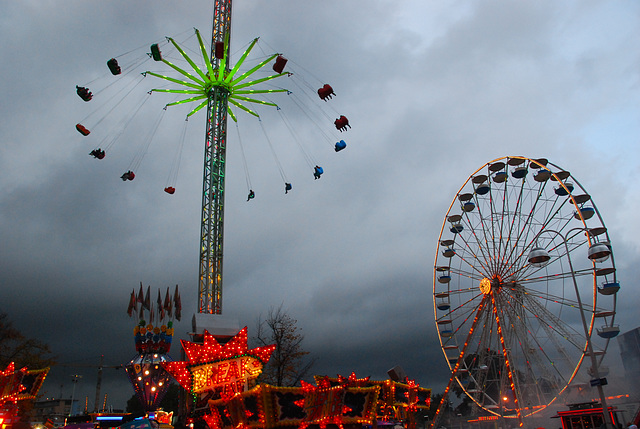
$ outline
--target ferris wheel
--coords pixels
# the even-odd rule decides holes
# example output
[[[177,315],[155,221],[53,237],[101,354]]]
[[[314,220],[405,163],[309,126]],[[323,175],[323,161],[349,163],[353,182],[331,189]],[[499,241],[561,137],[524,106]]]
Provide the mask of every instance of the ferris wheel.
[[[610,339],[619,334],[619,327],[615,325],[616,295],[620,287],[606,227],[590,195],[570,173],[546,160],[514,156],[496,159],[482,166],[467,179],[456,194],[445,216],[437,245],[433,286],[435,320],[442,350],[452,373],[445,396],[450,388],[461,389],[475,404],[475,412],[520,420],[542,410],[582,377],[581,367],[588,367],[592,377],[607,370],[601,364]]]

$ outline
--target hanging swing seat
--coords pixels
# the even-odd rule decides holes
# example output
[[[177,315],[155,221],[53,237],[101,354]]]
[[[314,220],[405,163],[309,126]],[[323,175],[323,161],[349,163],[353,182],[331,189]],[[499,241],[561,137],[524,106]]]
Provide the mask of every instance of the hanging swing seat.
[[[346,148],[347,145],[345,141],[343,140],[338,141],[340,142],[336,142],[335,147],[335,152],[338,152]]]
[[[331,86],[329,84],[325,84],[324,86],[317,91],[319,96],[322,100],[326,101],[336,95],[333,90]]]
[[[127,181],[127,180],[131,181],[135,178],[135,174],[130,170],[129,170],[122,175],[121,178],[123,181]]]
[[[122,73],[121,68],[118,64],[117,60],[114,58],[112,58],[106,62],[109,69],[113,75],[118,75]]]
[[[170,186],[164,188],[164,192],[165,192],[172,195],[173,194],[175,193],[175,188]]]
[[[224,42],[222,41],[216,41],[215,44],[214,55],[216,59],[223,59],[224,57]]]
[[[161,52],[159,48],[158,44],[153,44],[150,46],[151,54],[153,60],[158,61],[162,61],[162,57]]]
[[[89,154],[95,158],[100,160],[105,158],[106,154],[105,151],[99,148],[92,150]]]
[[[279,74],[283,72],[285,66],[288,60],[284,57],[282,55],[278,55],[275,62],[272,67],[275,72]]]
[[[343,115],[342,114],[339,118],[334,121],[334,124],[338,130],[342,132],[347,130],[347,127],[351,128],[348,119]]]
[[[91,100],[93,96],[91,92],[88,88],[84,87],[79,87],[81,86],[76,85],[76,91],[78,95],[81,98],[86,102],[87,102]]]
[[[82,135],[86,136],[90,134],[90,131],[85,127],[81,124],[79,122],[76,126],[77,131],[81,133]]]

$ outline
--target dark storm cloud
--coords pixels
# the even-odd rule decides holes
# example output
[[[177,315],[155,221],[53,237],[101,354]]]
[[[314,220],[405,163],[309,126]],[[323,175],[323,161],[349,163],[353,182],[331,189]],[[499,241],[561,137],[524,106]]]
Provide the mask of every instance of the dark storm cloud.
[[[339,155],[297,111],[291,114],[304,141],[327,171],[316,183],[297,146],[268,111],[262,115],[279,149],[278,156],[295,186],[286,197],[273,156],[254,120],[238,115],[243,144],[257,198],[249,204],[235,126],[230,123],[225,221],[224,312],[252,328],[257,317],[282,304],[299,322],[319,373],[384,377],[388,369],[399,364],[422,385],[441,391],[449,380],[433,320],[432,267],[443,217],[465,179],[489,160],[506,155],[545,156],[573,173],[594,198],[612,233],[620,279],[634,279],[640,230],[632,220],[637,210],[638,124],[611,118],[638,118],[638,54],[628,41],[638,40],[638,8],[629,2],[512,3],[500,1],[439,4],[388,1],[252,2],[234,1],[232,50],[237,56],[251,39],[260,35],[259,55],[278,50],[312,84],[331,83],[338,95],[322,108],[331,115],[347,114],[353,127],[348,133],[330,132],[331,138],[346,138],[349,147]],[[175,330],[185,339],[196,304],[202,157],[203,115],[191,119],[175,196],[162,193],[176,146],[176,122],[159,132],[133,183],[120,180],[156,113],[141,113],[136,134],[126,135],[100,163],[86,156],[99,142],[100,129],[85,139],[73,129],[100,101],[83,103],[74,92],[76,85],[107,77],[106,61],[132,49],[199,28],[206,41],[211,30],[212,2],[126,1],[68,1],[63,6],[54,2],[4,2],[0,28],[3,39],[0,88],[4,100],[0,107],[0,171],[3,187],[0,197],[0,298],[16,327],[51,344],[61,363],[80,363],[85,366],[56,368],[44,388],[48,396],[71,395],[70,374],[84,374],[76,395],[93,401],[97,365],[102,354],[107,365],[126,363],[133,355],[132,322],[125,314],[129,294],[141,281],[155,289],[181,284],[185,317]],[[117,407],[132,393],[122,372],[105,369],[103,391]],[[635,328],[636,299],[626,292],[618,317],[623,331]],[[162,105],[169,99],[154,93]],[[329,129],[333,119],[322,119]]]

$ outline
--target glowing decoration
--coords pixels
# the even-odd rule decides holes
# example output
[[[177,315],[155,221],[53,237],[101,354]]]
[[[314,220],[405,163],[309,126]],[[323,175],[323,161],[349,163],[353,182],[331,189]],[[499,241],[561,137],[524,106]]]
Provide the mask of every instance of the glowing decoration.
[[[125,367],[128,378],[134,389],[136,395],[146,411],[152,411],[156,410],[166,393],[170,384],[170,374],[162,367],[162,363],[171,361],[171,359],[167,354],[149,353],[136,355]]]
[[[172,361],[171,357],[167,354],[171,346],[174,331],[173,324],[174,319],[180,320],[180,298],[177,284],[172,298],[168,288],[163,302],[159,289],[155,304],[151,299],[151,290],[149,285],[145,294],[141,282],[139,294],[132,290],[127,311],[128,315],[138,320],[133,332],[137,354],[125,367],[127,374],[137,396],[146,411],[155,411],[169,388],[170,376],[162,366],[161,363]]]
[[[38,370],[29,370],[25,367],[15,371],[15,365],[12,361],[4,371],[0,371],[0,428],[12,427],[12,423],[18,421],[18,401],[31,399],[35,398],[49,370],[49,367]]]
[[[248,349],[247,342],[247,326],[229,341],[222,346],[209,332],[205,330],[202,344],[180,340],[188,361],[164,362],[163,366],[183,388],[190,392],[193,398],[193,405],[197,410],[207,406],[209,400],[220,399],[228,399],[239,393],[248,389],[249,383],[257,378],[262,371],[263,365],[268,361],[276,345]]]
[[[23,376],[27,371],[26,367],[16,371],[14,362],[11,362],[4,371],[0,371],[0,406],[8,402],[13,402],[17,401],[17,398],[20,393],[25,390],[25,386],[21,384]]]
[[[134,328],[133,333],[137,352],[142,354],[146,353],[165,354],[169,352],[171,345],[174,331],[173,328],[173,319],[180,320],[181,312],[180,297],[177,284],[172,298],[168,288],[163,302],[159,289],[158,291],[157,304],[153,303],[150,296],[151,292],[149,285],[145,296],[141,282],[139,292],[136,296],[135,290],[131,292],[127,313],[132,317],[136,318],[139,322]],[[145,317],[145,310],[147,310],[148,321]]]
[[[253,429],[289,427],[306,427],[310,425],[319,425],[324,428],[328,424],[334,424],[340,427],[353,424],[365,424],[370,425],[376,420],[376,411],[380,386],[356,387],[349,387],[341,385],[330,385],[329,379],[319,382],[317,386],[302,382],[302,387],[279,387],[263,384],[229,398],[209,401],[211,413],[205,418],[211,429],[232,428],[249,428]]]
[[[491,291],[491,280],[485,277],[480,281],[480,285],[479,286],[480,290],[483,294],[488,295]]]
[[[178,362],[163,362],[162,365],[184,389],[190,392],[193,400],[187,403],[192,418],[202,418],[211,429],[264,429],[286,427],[306,428],[313,425],[323,429],[330,425],[335,425],[342,429],[346,425],[374,425],[378,417],[377,412],[379,408],[392,410],[391,418],[398,420],[407,419],[411,422],[418,409],[430,408],[430,390],[421,388],[411,379],[407,384],[390,381],[372,381],[368,378],[357,378],[354,372],[348,377],[339,376],[334,379],[327,377],[316,377],[316,386],[301,381],[301,387],[278,387],[265,384],[252,386],[275,349],[275,345],[251,349],[247,348],[247,326],[228,342],[222,345],[205,329],[202,344],[181,340],[187,360]]]
[[[348,378],[338,375],[338,380],[337,380],[339,384],[348,387],[366,387],[369,383],[370,377],[359,379],[356,377],[355,372],[352,372]]]
[[[244,103],[250,103],[267,105],[277,107],[274,103],[252,98],[247,95],[266,94],[288,91],[284,89],[252,89],[255,85],[284,76],[289,76],[287,72],[276,72],[277,74],[253,80],[245,80],[261,69],[279,55],[273,54],[249,71],[239,74],[237,72],[257,42],[257,38],[253,40],[232,69],[228,70],[224,65],[228,60],[225,54],[222,60],[221,65],[217,68],[212,64],[198,30],[195,31],[206,67],[201,69],[195,63],[173,39],[167,38],[191,66],[195,74],[189,71],[184,70],[164,59],[160,60],[187,78],[189,80],[179,80],[149,71],[145,73],[179,85],[187,89],[153,89],[152,92],[160,92],[180,94],[188,98],[166,104],[169,106],[194,102],[200,103],[188,113],[187,118],[206,106],[215,88],[219,88],[227,92],[228,102],[246,112],[258,117],[259,115],[248,108]],[[231,109],[227,107],[227,112],[233,120],[237,121],[236,116]],[[224,53],[228,51],[226,40]]]
[[[342,429],[342,417],[344,404],[345,388],[341,386],[337,386],[331,387],[327,380],[323,380],[318,386],[314,386],[303,381],[301,383],[305,398],[304,403],[304,409],[306,416],[299,428],[303,429],[312,424],[317,424],[323,429],[329,424],[333,424],[337,425]]]

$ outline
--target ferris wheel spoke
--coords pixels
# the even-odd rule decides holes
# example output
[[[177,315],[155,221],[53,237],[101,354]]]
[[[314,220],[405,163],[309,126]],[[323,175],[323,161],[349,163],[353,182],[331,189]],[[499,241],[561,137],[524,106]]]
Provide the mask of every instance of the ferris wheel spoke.
[[[513,219],[511,223],[509,235],[509,239],[511,239],[513,227],[517,225],[518,229],[516,235],[516,242],[521,242],[523,232],[528,232],[529,223],[533,221],[533,214],[539,202],[540,193],[537,193],[538,197],[531,208],[531,209],[527,216],[523,218],[518,208],[521,207],[521,197],[525,187],[525,182],[523,181],[520,187],[520,194],[517,202],[516,209],[513,213]],[[508,256],[506,259],[505,267],[515,265],[517,259],[519,259],[522,254],[522,252],[514,254],[514,251],[517,251],[518,247],[512,245]],[[505,277],[507,273],[501,272],[502,276]],[[513,259],[514,255],[517,256],[516,260]]]
[[[474,315],[483,304],[482,299],[476,303],[478,297],[474,297],[463,304],[458,306],[440,318],[438,322],[452,326],[452,334],[454,335],[458,333],[462,327],[466,325],[472,315]]]
[[[533,239],[529,241],[529,246],[534,245],[536,241],[543,232],[550,227],[555,228],[562,231],[571,219],[572,218],[562,218],[561,211],[566,204],[570,203],[570,199],[566,198],[556,207],[559,197],[556,197],[553,201],[546,217],[542,219],[537,225],[538,229]],[[554,222],[558,225],[553,225]]]
[[[549,386],[558,388],[558,383],[566,381],[557,363],[542,346],[537,337],[529,331],[518,315],[509,310],[510,307],[503,307],[504,319],[509,325],[507,342],[513,367],[520,368],[515,371],[514,383],[520,399],[524,404],[532,402],[537,403],[550,400],[545,394],[544,389]]]
[[[522,292],[518,293],[513,293],[508,295],[513,302],[503,308],[520,309],[519,313],[512,309],[512,319],[514,323],[514,328],[522,327],[526,327],[526,331],[535,342],[541,344],[543,339],[553,341],[556,345],[555,349],[564,353],[564,347],[560,347],[557,342],[558,337],[568,341],[575,349],[581,351],[584,347],[584,335],[572,327],[554,314],[536,297]],[[545,336],[541,336],[537,331],[540,329],[544,330]]]
[[[510,185],[505,181],[503,190],[502,191],[502,210],[500,214],[499,242],[498,249],[496,249],[496,254],[500,262],[496,261],[495,271],[500,277],[505,275],[501,271],[500,267],[504,266],[506,261],[505,258],[509,243],[513,224],[510,207],[509,191]],[[516,201],[516,211],[519,204],[519,198]]]
[[[576,251],[587,244],[586,240],[579,243],[567,243],[567,246],[559,244],[555,245],[551,241],[549,248],[553,255],[552,259],[543,267],[535,267],[528,263],[511,272],[510,277],[520,277],[525,271],[529,277],[531,276],[549,269],[550,266],[555,267],[561,267],[563,259],[564,260],[570,261],[570,254]],[[546,276],[537,278],[539,280],[545,277],[551,279],[558,276],[571,276],[571,271],[561,270],[560,272],[557,268],[554,270],[558,273],[547,274]],[[575,276],[590,275],[593,273],[592,267],[580,269],[574,271]]]
[[[479,198],[476,193],[475,198],[478,215],[480,221],[476,228],[474,226],[469,218],[468,213],[466,217],[469,221],[469,225],[475,238],[481,255],[483,259],[482,261],[483,265],[487,271],[487,273],[491,272],[489,265],[491,260],[490,251],[488,244],[490,240],[487,236],[488,232],[488,226],[482,213],[483,213],[482,206],[480,198]],[[481,230],[483,237],[479,237],[476,231]]]
[[[511,355],[504,337],[504,333],[502,320],[499,315],[494,293],[491,293],[491,299],[498,335],[500,339],[500,347],[504,360],[504,365],[508,379],[509,387],[513,393],[514,397],[514,404],[516,408],[517,418],[522,425],[522,416],[518,401],[520,394],[517,388],[513,371],[510,360],[511,360]]]
[[[492,237],[492,250],[494,255],[493,264],[493,272],[498,275],[501,275],[500,270],[504,260],[504,256],[503,252],[507,250],[507,243],[504,242],[505,236],[505,229],[511,224],[510,220],[509,199],[509,191],[510,185],[506,179],[501,186],[494,179],[494,184],[491,188],[490,199],[491,215]],[[493,198],[494,187],[497,187],[496,198]],[[497,207],[501,204],[501,208]]]
[[[514,255],[514,251],[517,251],[517,246],[511,245],[513,237],[514,229],[517,230],[522,217],[518,216],[521,207],[523,194],[525,187],[525,181],[521,179],[517,192],[516,203],[512,212],[507,205],[505,216],[507,218],[508,232],[506,238],[504,249],[504,254],[501,254],[502,266],[498,273],[501,277],[505,278],[506,274],[515,263],[512,259]],[[506,196],[509,195],[507,191],[509,185],[505,184],[505,201],[508,206],[509,200]],[[515,242],[517,245],[517,237]]]
[[[517,255],[512,253],[512,256],[516,256],[516,260],[512,261],[511,265],[516,267],[526,265],[526,263],[518,264],[516,262],[521,260],[525,253],[535,245],[535,241],[538,235],[558,211],[554,211],[550,208],[546,208],[550,203],[553,207],[557,201],[557,197],[551,199],[544,197],[544,193],[547,183],[546,181],[540,184],[538,188],[532,188],[532,192],[535,192],[535,200],[532,202],[530,211],[521,223],[521,228],[517,235],[517,242],[522,243],[520,247],[520,251]],[[533,215],[542,211],[542,216],[538,217]]]
[[[485,273],[481,272],[473,265],[472,265],[470,261],[465,259],[461,257],[461,261],[471,270],[465,270],[461,268],[450,268],[450,273],[455,274],[461,277],[467,278],[473,281],[479,281],[486,276]]]
[[[531,283],[535,283],[551,281],[558,281],[568,279],[575,277],[577,279],[591,275],[593,275],[593,268],[586,268],[575,271],[572,276],[572,272],[560,272],[553,274],[549,274],[537,276],[532,276],[524,278],[518,280],[518,283],[525,285]]]
[[[572,327],[569,323],[565,322],[550,311],[537,300],[529,296],[526,296],[522,307],[539,321],[539,327],[545,330],[547,334],[547,338],[554,340],[558,338],[562,338],[567,341],[574,347],[575,351],[583,351],[585,343],[584,333]],[[564,352],[565,348],[556,348]],[[557,335],[550,335],[552,333]]]
[[[474,226],[469,223],[467,225],[468,229],[472,231],[472,235],[476,239],[472,241],[460,236],[460,239],[464,242],[463,253],[472,256],[469,258],[463,258],[464,262],[475,271],[477,271],[482,277],[486,276],[489,271],[488,261],[488,257],[484,254],[485,250],[480,243],[478,236],[476,234]],[[480,251],[481,257],[479,257],[478,252],[474,252],[474,244]],[[471,263],[470,260],[477,261],[478,264]],[[481,268],[484,272],[480,272]]]
[[[514,371],[513,382],[519,401],[522,397],[522,392],[526,391],[527,395],[531,395],[533,391],[537,391],[537,382],[543,372],[545,365],[540,364],[540,360],[536,353],[532,343],[535,343],[535,338],[529,338],[519,315],[514,311],[514,307],[507,306],[498,303],[503,299],[497,298],[498,312],[502,317],[503,325],[506,329],[505,342],[511,362],[511,367],[516,367],[521,369]],[[551,379],[547,374],[543,374],[547,379]],[[539,398],[540,394],[536,392],[535,396]]]

